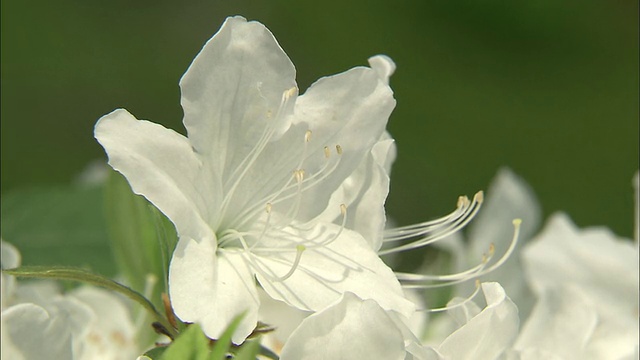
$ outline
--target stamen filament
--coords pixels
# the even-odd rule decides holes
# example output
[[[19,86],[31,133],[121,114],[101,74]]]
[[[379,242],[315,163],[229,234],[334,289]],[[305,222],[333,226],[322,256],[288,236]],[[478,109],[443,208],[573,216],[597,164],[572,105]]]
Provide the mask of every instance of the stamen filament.
[[[473,201],[468,205],[462,205],[464,210],[460,215],[453,218],[449,218],[442,225],[425,227],[424,229],[416,228],[416,231],[410,231],[406,234],[396,231],[396,234],[392,235],[391,240],[387,240],[385,235],[385,241],[394,241],[412,238],[418,236],[425,236],[410,243],[387,249],[378,252],[379,256],[413,249],[425,246],[447,237],[456,232],[465,226],[473,219],[480,209],[483,199],[483,192],[478,192],[474,197]]]

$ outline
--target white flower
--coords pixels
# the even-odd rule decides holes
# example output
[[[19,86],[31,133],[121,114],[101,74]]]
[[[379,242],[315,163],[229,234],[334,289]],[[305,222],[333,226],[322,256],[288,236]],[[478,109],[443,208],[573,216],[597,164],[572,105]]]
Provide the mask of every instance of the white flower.
[[[120,298],[108,291],[92,287],[81,287],[66,294],[61,293],[54,282],[44,281],[29,283],[14,283],[10,289],[5,288],[7,277],[14,281],[13,277],[3,274],[2,283],[3,291],[2,295],[3,309],[1,317],[2,325],[2,359],[98,359],[111,360],[133,358],[142,350],[141,344],[136,343],[136,329],[132,321],[128,310]],[[19,253],[8,243],[2,242],[2,268],[11,268],[19,266]]]
[[[493,273],[483,278],[504,282],[505,290],[518,306],[523,324],[522,330],[509,355],[509,359],[621,359],[634,356],[638,348],[638,247],[631,240],[617,238],[605,227],[578,229],[565,214],[559,213],[552,216],[541,233],[527,242],[535,232],[539,217],[539,211],[535,195],[524,181],[507,170],[501,170],[489,190],[485,208],[471,228],[469,234],[469,247],[472,261],[491,241],[495,241],[495,247],[504,249],[509,246],[509,234],[504,233],[501,226],[514,216],[523,217],[523,244],[510,259]],[[460,258],[466,258],[468,254],[461,246],[456,249]],[[637,175],[633,182],[637,188]]]
[[[347,207],[357,200],[332,197],[384,137],[384,128],[395,103],[387,81],[395,65],[387,58],[379,56],[370,60],[371,68],[359,67],[337,75],[320,79],[301,96],[297,96],[294,67],[271,34],[262,24],[236,17],[227,19],[218,33],[206,44],[180,82],[188,138],[151,122],[136,119],[124,110],[117,110],[99,120],[94,133],[108,154],[110,165],[125,175],[135,192],[144,196],[173,221],[180,238],[171,261],[169,276],[169,290],[173,308],[181,320],[200,324],[208,337],[217,338],[235,316],[246,311],[243,321],[232,338],[235,343],[243,341],[256,324],[259,301],[255,279],[270,296],[304,310],[319,310],[338,299],[343,292],[350,291],[365,299],[375,299],[386,309],[393,309],[407,315],[413,311],[413,304],[404,299],[398,280],[372,249],[374,241],[344,226],[350,222]],[[385,194],[375,194],[374,198],[384,199]]]

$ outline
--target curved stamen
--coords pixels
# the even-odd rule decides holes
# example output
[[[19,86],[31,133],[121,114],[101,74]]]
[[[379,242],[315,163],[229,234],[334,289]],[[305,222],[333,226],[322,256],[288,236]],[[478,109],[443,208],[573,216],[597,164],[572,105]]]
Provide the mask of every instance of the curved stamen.
[[[492,243],[489,250],[489,256],[483,256],[483,261],[480,265],[468,270],[457,274],[445,275],[437,275],[433,276],[425,275],[399,273],[400,278],[406,283],[401,285],[405,288],[418,288],[423,289],[445,287],[460,283],[486,275],[500,267],[511,256],[517,245],[519,237],[521,223],[521,219],[513,219],[514,233],[509,247],[501,257],[495,263],[488,267],[486,266],[492,257],[495,249]],[[405,282],[412,282],[427,281],[443,281],[445,282],[434,284],[408,284]]]
[[[472,202],[467,206],[463,206],[464,210],[461,215],[454,218],[450,221],[436,226],[410,231],[405,235],[395,236],[392,241],[404,239],[409,239],[418,236],[425,236],[410,243],[379,251],[378,254],[382,255],[409,250],[425,246],[447,237],[464,227],[474,218],[480,209],[483,199],[483,192],[478,192],[474,197]]]
[[[330,238],[319,243],[313,243],[313,245],[308,245],[308,248],[315,248],[324,247],[330,244],[340,237],[340,236],[345,228],[346,223],[347,219],[347,208],[345,204],[340,204],[340,208],[342,219],[340,227],[338,231],[335,235]]]
[[[296,256],[292,265],[291,269],[283,276],[277,278],[274,280],[279,282],[284,281],[293,275],[293,274],[298,267],[302,256],[302,254],[306,249],[307,248],[303,245],[297,245],[296,248]]]
[[[477,265],[469,269],[457,273],[444,275],[428,275],[407,273],[395,272],[395,274],[399,281],[404,282],[415,282],[438,281],[446,282],[460,280],[468,280],[474,278],[476,274],[486,267],[486,265],[492,258],[495,252],[493,244],[489,249],[489,255],[483,255],[482,261]]]

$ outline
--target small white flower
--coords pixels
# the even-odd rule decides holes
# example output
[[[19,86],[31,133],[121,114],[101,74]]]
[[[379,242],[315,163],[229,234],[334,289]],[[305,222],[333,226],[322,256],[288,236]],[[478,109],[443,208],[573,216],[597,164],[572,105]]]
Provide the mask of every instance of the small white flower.
[[[169,290],[173,308],[181,320],[200,324],[208,337],[217,338],[235,316],[246,311],[243,321],[232,338],[235,343],[242,342],[255,326],[259,304],[256,282],[272,297],[304,310],[321,310],[348,290],[365,299],[374,299],[384,307],[409,315],[415,306],[403,297],[401,288],[393,273],[378,257],[374,249],[376,239],[366,239],[357,230],[365,227],[361,219],[351,230],[350,205],[364,213],[367,205],[376,215],[374,229],[384,225],[382,208],[386,189],[373,188],[373,193],[341,199],[340,192],[376,146],[389,146],[383,130],[395,103],[387,81],[394,67],[390,59],[381,56],[370,59],[371,68],[359,67],[337,75],[320,79],[301,96],[297,95],[294,67],[271,34],[262,24],[235,17],[227,19],[220,30],[204,47],[181,80],[182,99],[188,138],[151,122],[136,119],[124,110],[117,110],[99,120],[94,134],[105,149],[112,167],[125,175],[135,192],[144,196],[173,221],[180,236],[171,261],[169,276]]]
[[[2,327],[2,359],[72,359],[111,360],[132,358],[144,349],[136,341],[136,329],[127,308],[121,299],[108,291],[92,287],[81,287],[65,294],[61,293],[55,283],[50,281],[42,281],[30,283],[16,283],[14,277],[2,274],[2,294],[3,308],[1,317]],[[20,265],[18,252],[9,244],[2,241],[2,268],[13,268]],[[15,281],[10,288],[6,288],[7,280]]]

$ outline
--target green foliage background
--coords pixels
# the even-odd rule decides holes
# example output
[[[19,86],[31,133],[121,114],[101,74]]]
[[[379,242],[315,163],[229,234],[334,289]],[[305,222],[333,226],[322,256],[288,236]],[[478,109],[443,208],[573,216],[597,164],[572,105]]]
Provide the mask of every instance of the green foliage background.
[[[2,0],[1,184],[3,200],[3,235],[8,241],[9,220],[17,218],[12,203],[6,204],[16,192],[32,194],[32,188],[60,187],[69,183],[92,160],[106,158],[91,134],[97,118],[121,106],[142,119],[149,119],[184,133],[177,82],[206,40],[215,33],[226,16],[237,14],[261,21],[269,27],[297,67],[301,92],[317,78],[364,64],[369,56],[383,52],[395,60],[398,68],[391,81],[398,103],[389,126],[399,148],[387,209],[399,225],[438,216],[453,209],[458,195],[485,189],[500,166],[508,166],[528,180],[538,194],[546,214],[565,209],[580,226],[605,224],[621,235],[631,237],[633,220],[631,179],[638,166],[638,1],[559,2],[550,0],[522,2],[496,1],[320,1],[192,1]],[[48,211],[58,211],[54,197],[39,209],[44,227]],[[90,243],[66,255],[71,258],[89,252]],[[106,237],[104,224],[96,225],[93,237]],[[99,196],[89,190],[84,202]]]

